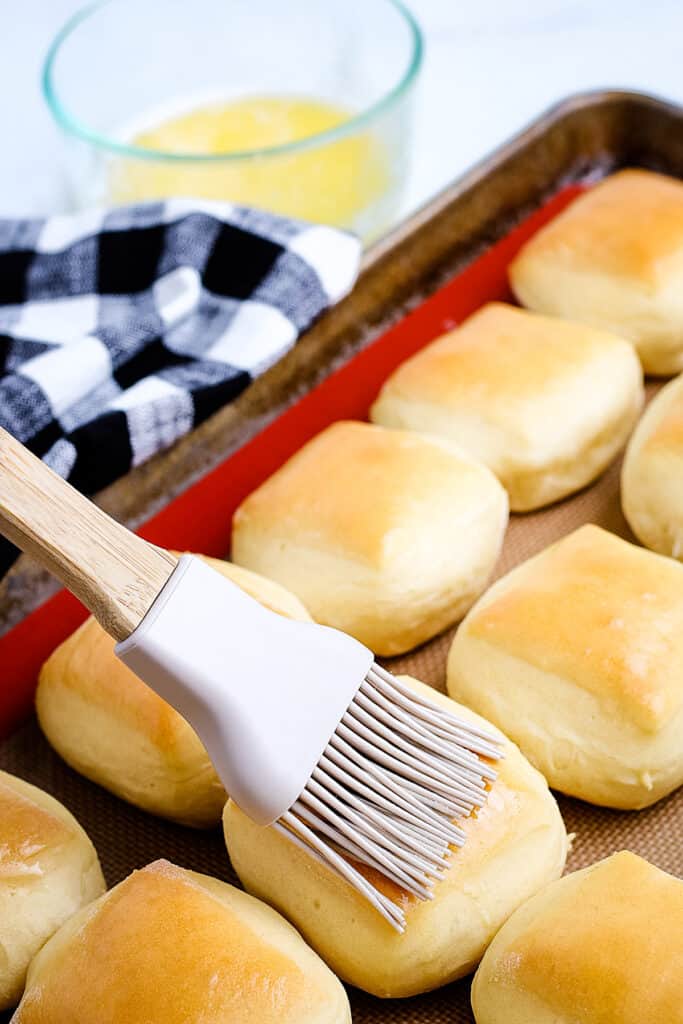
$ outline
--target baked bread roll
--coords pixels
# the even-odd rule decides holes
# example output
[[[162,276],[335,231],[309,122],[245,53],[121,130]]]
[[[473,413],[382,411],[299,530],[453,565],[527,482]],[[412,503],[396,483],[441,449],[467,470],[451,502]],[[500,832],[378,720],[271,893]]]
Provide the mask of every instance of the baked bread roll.
[[[188,723],[114,655],[114,642],[92,617],[54,651],[41,670],[36,698],[36,707],[41,728],[56,751],[74,770],[142,809],[183,824],[199,827],[212,827],[219,823],[226,795],[200,739]],[[274,582],[218,559],[204,559],[269,609],[292,618],[306,620],[310,618],[298,599]]]
[[[462,623],[448,655],[447,692],[502,727],[553,787],[583,800],[615,808],[636,809],[650,805],[683,783],[683,566],[635,546],[595,526],[585,525],[510,572],[487,592]]]
[[[524,305],[536,311],[582,322],[619,334],[634,343],[647,374],[673,374],[683,370],[683,303],[679,300],[683,286],[683,182],[650,171],[630,169],[615,173],[580,197],[529,240],[510,266],[510,281],[515,294]]]
[[[484,808],[461,824],[468,836],[464,848],[454,851],[449,872],[434,888],[434,900],[421,903],[366,866],[359,869],[386,893],[400,902],[406,911],[407,929],[400,936],[357,891],[274,830],[255,826],[231,801],[226,807],[224,818],[226,842],[233,865],[246,888],[284,913],[341,978],[377,996],[394,998],[414,995],[443,985],[471,972],[505,918],[531,895],[563,872],[568,839],[558,809],[544,779],[531,767],[513,744],[501,737],[505,758],[496,766],[499,773]],[[404,677],[415,689],[470,721],[491,727],[472,712],[414,680]]]
[[[483,958],[472,987],[472,1006],[477,1024],[683,1024],[683,882],[630,853],[621,852],[551,884],[518,909],[503,926]]]
[[[341,984],[288,923],[268,907],[224,882],[158,861],[133,874],[70,921],[43,948],[30,967],[25,994],[12,1022],[16,1024],[203,1024],[351,1024],[347,996]]]
[[[449,442],[347,420],[333,424],[310,441],[244,501],[235,513],[232,554],[235,561],[282,583],[301,598],[317,621],[342,629],[381,655],[397,655],[431,638],[461,617],[484,587],[499,554],[507,521],[507,497],[492,473]]]
[[[457,442],[466,452],[488,465],[507,490],[512,511],[528,511],[560,499],[588,484],[601,473],[624,445],[643,404],[642,371],[632,344],[614,335],[580,325],[541,316],[498,302],[487,304],[463,324],[431,344],[400,366],[387,380],[371,410],[370,419],[385,426],[422,431]]]
[[[105,886],[96,851],[76,819],[56,800],[42,790],[0,770],[0,1011],[15,1005],[21,996],[29,963],[47,939],[73,914],[104,891]]]
[[[683,375],[667,384],[649,405],[628,446],[622,470],[621,490],[623,512],[633,531],[643,544],[655,551],[683,561]]]

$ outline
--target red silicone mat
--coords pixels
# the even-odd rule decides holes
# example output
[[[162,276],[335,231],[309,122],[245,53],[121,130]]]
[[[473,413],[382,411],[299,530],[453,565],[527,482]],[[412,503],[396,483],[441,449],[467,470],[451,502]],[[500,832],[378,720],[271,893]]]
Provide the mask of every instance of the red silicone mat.
[[[169,505],[139,532],[159,544],[222,556],[228,551],[231,514],[242,498],[314,434],[338,418],[364,418],[384,378],[403,360],[488,300],[509,298],[505,269],[522,242],[576,196],[575,186],[562,192],[453,280],[287,411],[277,421]],[[115,884],[132,870],[158,857],[235,882],[219,832],[199,833],[161,821],[128,806],[72,772],[52,753],[32,719],[0,745],[0,766],[52,792],[70,808],[88,830],[99,851],[108,884]],[[568,830],[576,836],[568,864],[570,871],[626,846],[674,874],[683,874],[683,790],[646,811],[631,814],[609,811],[564,798],[558,799]],[[0,663],[3,677],[0,692],[0,730],[7,732],[29,713],[37,669],[53,648],[83,618],[83,610],[67,594],[59,594],[0,640]],[[620,510],[617,463],[592,486],[576,496],[541,512],[511,518],[497,576],[584,522],[592,521],[631,539]],[[404,1001],[381,1001],[351,989],[354,1024],[471,1024],[468,978],[432,993]],[[453,630],[410,654],[393,661],[391,668],[414,675],[443,690],[446,654],[452,637]]]

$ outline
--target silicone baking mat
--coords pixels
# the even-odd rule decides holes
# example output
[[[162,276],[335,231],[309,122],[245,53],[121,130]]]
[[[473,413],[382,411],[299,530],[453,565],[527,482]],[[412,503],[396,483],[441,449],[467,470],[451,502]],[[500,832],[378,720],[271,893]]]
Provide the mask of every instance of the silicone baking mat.
[[[129,806],[71,772],[49,748],[33,719],[0,745],[0,767],[42,787],[62,800],[84,825],[98,849],[107,882],[112,885],[153,859],[163,857],[182,865],[235,883],[220,832],[201,833],[158,820]],[[386,373],[394,364],[487,299],[505,298],[504,269],[516,247],[532,230],[527,226],[503,242],[429,300],[377,343],[377,352],[364,352],[324,384],[328,395],[338,396],[332,404],[337,416],[354,415],[341,388],[356,387],[352,406],[360,416],[377,390],[377,380],[368,379],[368,368],[375,359],[374,375]],[[648,810],[635,813],[612,812],[560,797],[559,802],[568,831],[575,834],[567,870],[580,868],[616,850],[628,848],[674,874],[683,874],[683,790]],[[496,577],[580,525],[591,521],[632,540],[619,507],[619,464],[614,464],[596,484],[574,497],[542,512],[512,516]],[[473,1020],[469,1008],[469,978],[431,993],[403,1001],[381,1001],[350,988],[354,1024],[466,1024]],[[443,691],[446,657],[453,631],[449,631],[411,654],[387,663],[396,671],[411,674]],[[262,478],[273,469],[273,459],[282,461],[289,452],[270,447],[262,466]],[[178,510],[169,522],[166,544],[185,545],[187,535],[174,534],[173,523],[180,521]],[[38,618],[32,629],[37,642],[46,644]],[[195,496],[194,513],[201,521],[202,507]],[[551,204],[554,211],[569,198]],[[391,359],[379,355],[381,351],[394,353]],[[11,1015],[0,1016],[0,1024],[9,1021]],[[296,408],[285,416],[297,418]]]

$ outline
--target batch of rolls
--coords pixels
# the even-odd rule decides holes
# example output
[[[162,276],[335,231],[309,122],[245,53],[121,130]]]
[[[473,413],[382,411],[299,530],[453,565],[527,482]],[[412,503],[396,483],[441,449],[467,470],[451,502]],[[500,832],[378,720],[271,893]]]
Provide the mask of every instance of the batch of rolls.
[[[505,756],[484,808],[462,824],[468,836],[430,902],[421,903],[375,876],[406,908],[407,930],[400,936],[353,889],[274,831],[255,826],[227,798],[201,743],[187,723],[113,657],[113,643],[91,619],[51,655],[40,676],[36,702],[40,725],[51,744],[76,771],[150,813],[197,828],[223,825],[231,862],[246,891],[158,860],[106,892],[96,853],[81,827],[57,801],[14,777],[0,775],[0,1007],[19,1002],[14,1024],[275,1024],[340,1024],[351,1017],[342,980],[383,998],[420,994],[477,970],[471,995],[477,1024],[680,1024],[683,1020],[683,882],[626,851],[562,878],[569,838],[550,788],[608,808],[637,809],[651,805],[683,783],[683,564],[683,440],[683,375],[660,390],[629,441],[622,479],[625,516],[648,550],[588,524],[523,563],[483,593],[501,548],[509,512],[537,509],[581,489],[603,471],[625,445],[643,407],[643,372],[666,376],[683,370],[683,184],[654,173],[624,170],[589,191],[527,242],[511,266],[511,286],[526,309],[493,302],[406,362],[387,380],[371,411],[371,423],[339,422],[320,433],[242,503],[234,519],[233,560],[213,564],[251,595],[279,614],[337,625],[386,657],[408,651],[463,618],[446,664],[448,697],[429,690],[435,700],[500,731]]]

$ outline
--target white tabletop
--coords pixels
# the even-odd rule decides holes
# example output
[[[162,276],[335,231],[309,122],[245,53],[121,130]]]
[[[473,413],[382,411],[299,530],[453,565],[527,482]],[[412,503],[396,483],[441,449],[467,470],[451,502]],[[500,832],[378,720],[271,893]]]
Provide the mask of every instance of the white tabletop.
[[[415,208],[551,104],[569,93],[596,87],[624,87],[640,89],[683,102],[683,0],[413,0],[411,5],[425,30],[426,58],[416,101],[414,159],[402,212]],[[61,207],[64,203],[59,173],[61,143],[44,105],[39,88],[39,69],[49,42],[63,22],[84,0],[23,0],[16,5],[0,0],[0,133],[3,155],[0,165],[0,215],[42,214]]]

